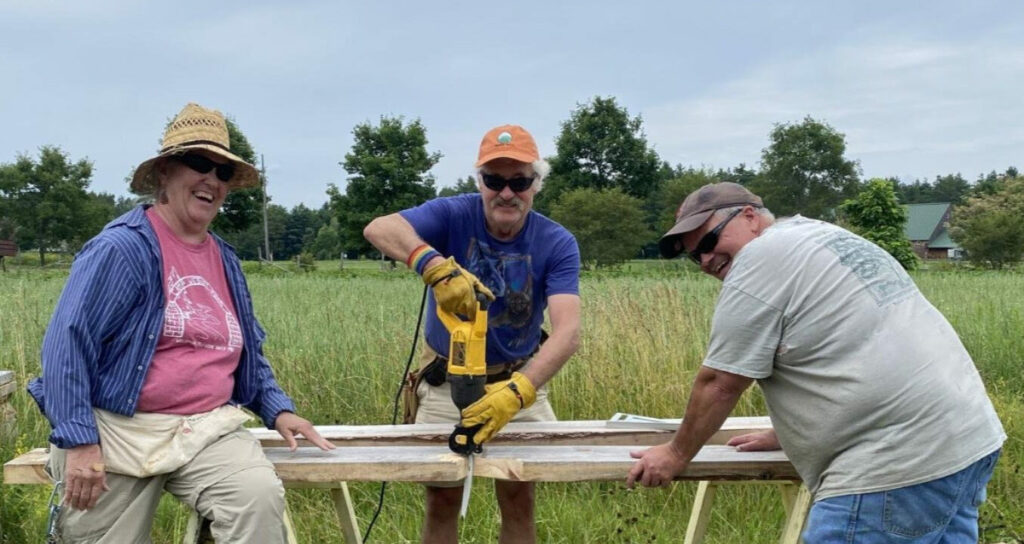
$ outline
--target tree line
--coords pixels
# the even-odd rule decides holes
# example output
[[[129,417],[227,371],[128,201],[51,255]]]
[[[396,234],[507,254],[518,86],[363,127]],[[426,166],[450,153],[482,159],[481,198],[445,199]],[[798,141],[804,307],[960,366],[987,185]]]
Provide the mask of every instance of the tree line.
[[[1013,166],[1000,173],[993,171],[970,182],[959,173],[905,183],[894,177],[864,180],[858,162],[847,158],[845,136],[826,122],[807,117],[797,122],[777,124],[771,129],[757,169],[744,164],[716,169],[671,164],[661,159],[645,137],[642,117],[632,115],[612,97],[597,97],[576,106],[561,126],[550,161],[552,170],[535,202],[536,209],[566,226],[577,237],[585,266],[603,266],[632,258],[657,256],[657,238],[673,224],[676,207],[689,192],[714,181],[732,181],[746,186],[763,198],[767,207],[780,216],[799,214],[842,224],[882,245],[909,269],[917,263],[902,230],[907,214],[900,204],[950,202],[956,205],[951,233],[973,259],[994,268],[1018,261],[1024,252],[1023,189],[1018,171]],[[299,204],[290,210],[271,202],[267,207],[267,230],[273,259],[290,259],[299,255],[315,260],[376,254],[363,238],[362,229],[372,218],[422,203],[430,198],[477,191],[477,182],[471,175],[439,190],[430,171],[443,155],[428,149],[427,128],[417,119],[382,116],[377,123],[365,122],[353,128],[354,144],[339,163],[346,180],[326,187],[326,202],[315,210]],[[46,251],[75,252],[108,221],[144,200],[89,192],[93,165],[85,159],[73,161],[58,147],[43,146],[37,158],[20,154],[13,163],[0,164],[0,239],[14,239],[23,250],[38,250],[41,262]],[[264,257],[263,195],[260,187],[230,193],[212,228],[234,246],[243,260]],[[257,166],[258,154],[232,119],[228,122],[232,151]]]

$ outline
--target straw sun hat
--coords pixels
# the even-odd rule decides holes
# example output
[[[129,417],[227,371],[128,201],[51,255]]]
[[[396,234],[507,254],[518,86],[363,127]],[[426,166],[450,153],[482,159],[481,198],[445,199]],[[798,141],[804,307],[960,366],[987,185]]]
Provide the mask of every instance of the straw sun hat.
[[[219,111],[207,109],[195,103],[188,103],[168,126],[165,131],[161,148],[158,155],[145,161],[138,166],[133,176],[130,187],[136,194],[151,194],[156,190],[158,183],[154,170],[154,165],[159,159],[174,155],[181,155],[192,149],[202,149],[227,159],[234,163],[236,167],[235,173],[229,184],[229,190],[254,186],[260,181],[256,168],[231,152],[229,145],[229,135],[225,118]]]

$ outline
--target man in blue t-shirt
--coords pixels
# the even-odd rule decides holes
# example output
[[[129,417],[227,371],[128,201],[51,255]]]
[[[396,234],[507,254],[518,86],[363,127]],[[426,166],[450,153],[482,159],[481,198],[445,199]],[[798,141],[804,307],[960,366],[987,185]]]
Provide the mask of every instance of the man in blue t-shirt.
[[[473,439],[478,445],[488,440],[509,421],[550,421],[556,419],[547,398],[545,385],[577,349],[580,323],[579,276],[579,251],[575,238],[565,228],[531,209],[534,197],[551,167],[541,159],[532,136],[522,127],[507,124],[490,130],[482,140],[476,165],[479,193],[432,200],[416,207],[375,219],[366,228],[363,235],[387,256],[405,261],[431,288],[425,332],[429,360],[435,360],[441,373],[448,354],[450,336],[436,314],[436,305],[450,312],[472,317],[476,307],[475,290],[494,299],[489,308],[487,350],[489,393],[460,413],[451,400],[449,385],[442,380],[425,379],[417,389],[419,404],[416,423],[459,422],[468,427],[484,424]],[[533,483],[496,480],[495,484],[502,517],[500,542],[535,542]],[[457,542],[457,512],[462,492],[461,481],[449,486],[428,486],[423,542]],[[545,307],[549,313],[552,333],[542,341]]]

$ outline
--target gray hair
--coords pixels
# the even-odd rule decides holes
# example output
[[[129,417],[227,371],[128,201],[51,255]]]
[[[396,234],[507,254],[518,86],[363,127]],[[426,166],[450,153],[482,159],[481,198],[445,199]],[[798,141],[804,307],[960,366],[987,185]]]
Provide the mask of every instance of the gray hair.
[[[536,175],[536,179],[532,187],[534,188],[534,193],[538,192],[542,189],[544,180],[549,174],[551,170],[550,164],[545,159],[539,159],[530,163],[530,165]],[[479,184],[481,181],[481,174],[484,172],[482,166],[475,169],[475,176]]]
[[[168,166],[166,157],[160,157],[154,163],[150,174],[155,182],[151,191],[141,196],[147,200],[154,204],[166,203],[167,199],[166,194],[166,189],[162,174]]]
[[[741,206],[736,206],[718,209],[713,215],[717,219],[724,220],[728,215],[737,210],[740,210],[749,205],[739,205]],[[773,213],[765,207],[758,207],[754,206],[755,211],[765,220],[768,225],[771,225],[775,223],[776,219]]]

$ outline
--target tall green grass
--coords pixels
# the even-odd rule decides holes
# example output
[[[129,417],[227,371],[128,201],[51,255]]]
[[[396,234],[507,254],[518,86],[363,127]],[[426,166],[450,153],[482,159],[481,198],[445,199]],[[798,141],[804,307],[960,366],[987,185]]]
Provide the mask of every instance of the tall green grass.
[[[284,389],[294,397],[300,414],[319,424],[376,424],[390,422],[392,398],[410,349],[423,284],[404,271],[380,272],[375,267],[355,266],[339,272],[334,266],[322,266],[307,274],[249,268],[249,281],[258,314],[269,335],[266,352]],[[585,274],[582,284],[583,334],[580,350],[552,382],[550,399],[561,419],[606,419],[619,410],[659,417],[679,417],[705,349],[718,282],[677,265],[660,265]],[[1019,365],[1024,351],[1024,274],[929,272],[915,276],[925,295],[950,319],[977,362],[1010,437],[982,512],[983,542],[1014,541],[1024,535],[1024,444],[1024,388]],[[540,541],[559,543],[602,542],[681,542],[696,485],[682,482],[667,490],[626,490],[620,482],[539,484],[537,514]],[[0,277],[0,369],[14,370],[20,385],[39,372],[39,344],[67,271],[37,274],[23,269]],[[729,486],[717,495],[708,542],[775,542],[780,534],[784,511],[773,486]],[[0,543],[42,542],[48,490],[39,486],[0,486]],[[391,483],[384,510],[373,532],[374,542],[417,542],[422,513],[422,487]],[[314,490],[289,490],[288,499],[300,542],[342,542],[327,493]],[[18,416],[18,436],[0,443],[0,460],[45,444],[49,428],[25,392],[18,391],[11,400]],[[489,482],[479,478],[462,535],[464,542],[492,542],[497,539],[498,513]],[[183,508],[165,496],[155,521],[154,542],[180,542],[185,522]],[[357,516],[364,528],[376,504],[377,484],[351,483]],[[765,415],[761,394],[754,387],[741,401],[734,415]]]

